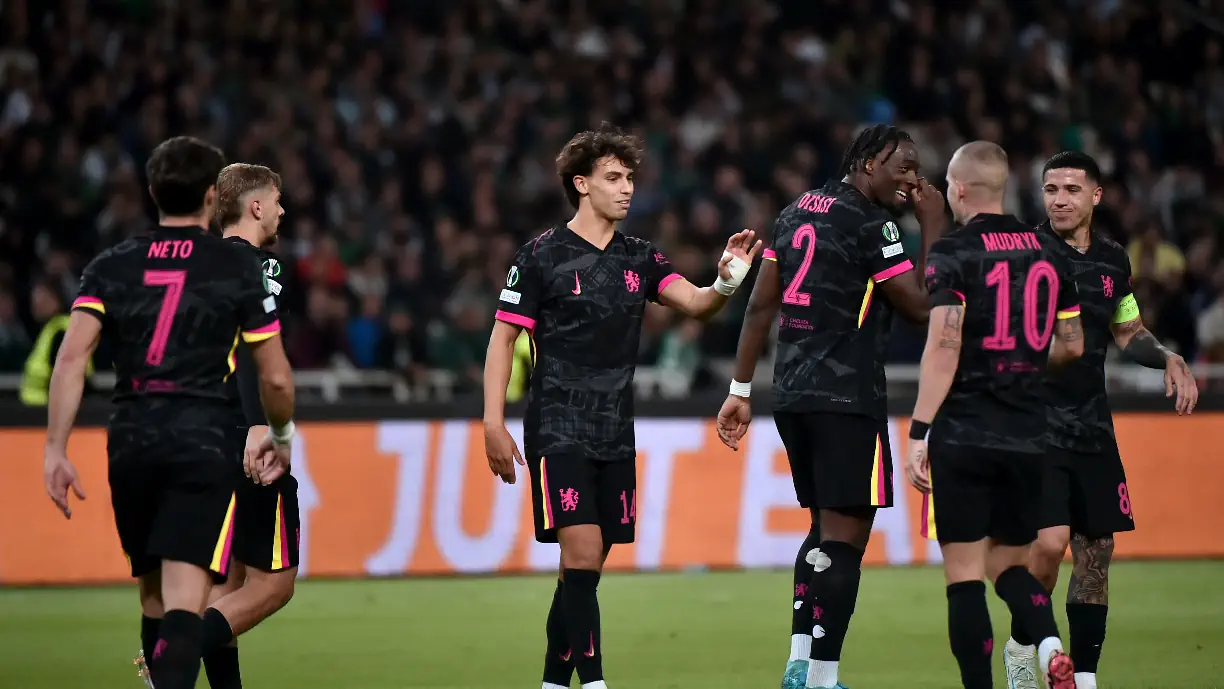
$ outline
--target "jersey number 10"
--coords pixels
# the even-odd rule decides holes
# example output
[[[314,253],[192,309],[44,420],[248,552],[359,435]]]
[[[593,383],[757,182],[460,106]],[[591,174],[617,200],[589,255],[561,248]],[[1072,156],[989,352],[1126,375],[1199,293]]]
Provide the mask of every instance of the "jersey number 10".
[[[186,270],[145,270],[143,278],[143,285],[153,287],[166,287],[153,335],[146,354],[146,363],[151,366],[157,366],[162,363],[174,318],[183,293],[186,276]]]
[[[1024,285],[1023,326],[1026,342],[1035,351],[1044,351],[1053,333],[1053,325],[1056,315],[1056,303],[1059,281],[1056,271],[1049,262],[1043,260],[1035,263],[1027,274]],[[1016,348],[1017,338],[1009,332],[1011,310],[1010,267],[1007,261],[998,261],[986,276],[987,287],[996,287],[995,304],[995,327],[993,335],[983,338],[983,347],[988,350],[999,351],[1010,351]],[[1038,330],[1038,288],[1043,279],[1049,287],[1044,323]]]

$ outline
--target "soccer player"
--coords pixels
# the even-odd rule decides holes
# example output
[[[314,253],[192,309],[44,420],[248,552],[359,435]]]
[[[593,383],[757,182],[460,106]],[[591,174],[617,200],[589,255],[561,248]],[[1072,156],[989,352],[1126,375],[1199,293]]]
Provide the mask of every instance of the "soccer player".
[[[149,190],[160,211],[160,226],[147,235],[130,238],[101,253],[86,267],[52,376],[44,479],[50,497],[69,518],[68,487],[83,498],[74,467],[67,457],[67,443],[81,399],[85,366],[105,329],[115,348],[115,409],[108,426],[109,485],[120,542],[139,581],[143,615],[142,641],[157,689],[191,689],[200,673],[202,617],[212,583],[226,577],[234,532],[235,494],[244,480],[241,459],[245,429],[236,425],[227,386],[239,340],[247,341],[259,373],[261,398],[273,434],[260,446],[261,463],[287,464],[294,403],[292,376],[280,339],[277,313],[267,301],[259,264],[249,252],[206,232],[216,201],[216,178],[225,162],[221,151],[192,137],[174,137],[156,147],[147,164]]]
[[[977,140],[959,148],[947,167],[948,199],[960,228],[934,245],[926,278],[932,306],[906,465],[908,481],[925,494],[933,492],[935,525],[944,560],[951,646],[965,689],[990,689],[993,640],[983,579],[988,577],[1028,637],[1039,641],[1038,657],[1050,689],[1074,689],[1072,660],[1064,654],[1047,593],[1025,566],[1030,545],[1036,537],[1046,422],[1042,383],[1048,361],[1056,365],[1082,355],[1084,347],[1075,284],[1056,238],[1003,214],[1003,197],[1008,175],[1007,154],[996,144]]]
[[[1096,689],[1095,677],[1105,637],[1108,607],[1108,572],[1114,548],[1114,533],[1134,530],[1133,509],[1115,436],[1105,386],[1104,365],[1109,344],[1112,340],[1127,357],[1146,367],[1164,370],[1167,396],[1175,396],[1178,414],[1190,414],[1197,401],[1197,383],[1183,358],[1167,349],[1144,327],[1131,286],[1131,268],[1126,249],[1091,229],[1093,210],[1102,198],[1100,168],[1091,156],[1070,150],[1053,156],[1043,167],[1044,200],[1049,220],[1039,231],[1059,237],[1058,245],[1074,268],[1085,335],[1085,356],[1051,374],[1045,387],[1051,436],[1042,486],[1042,505],[1038,537],[1030,555],[1029,568],[1051,595],[1057,583],[1060,565],[1070,545],[1074,562],[1066,603],[1072,658],[1076,667],[1077,689]],[[1021,629],[1015,628],[1004,650],[1009,689],[1037,689],[1033,646]]]
[[[811,512],[811,528],[795,560],[791,647],[782,688],[838,687],[838,661],[857,598],[861,565],[877,508],[892,505],[892,461],[888,434],[884,364],[893,309],[912,321],[923,322],[930,308],[921,275],[926,251],[947,225],[942,195],[919,176],[918,151],[906,132],[882,124],[865,129],[846,150],[839,178],[801,196],[778,216],[772,248],[767,250],[750,299],[739,342],[735,377],[718,419],[720,438],[734,450],[751,422],[750,383],[775,314],[782,309],[773,385],[775,422],[788,454],[798,503]],[[894,218],[915,202],[923,237],[917,272],[903,250]]]
[[[706,318],[718,312],[746,275],[761,244],[750,230],[732,236],[718,265],[719,277],[711,287],[697,288],[672,270],[668,259],[649,242],[620,233],[615,224],[627,215],[634,188],[633,175],[642,157],[640,141],[605,124],[597,130],[579,133],[565,145],[555,162],[568,201],[578,210],[569,222],[554,227],[519,248],[505,282],[489,344],[484,373],[484,420],[486,452],[491,470],[509,484],[516,480],[514,462],[529,467],[536,540],[560,543],[560,571],[547,623],[543,689],[568,688],[575,668],[584,689],[604,689],[597,587],[604,561],[613,544],[634,542],[636,518],[636,466],[632,385],[644,309],[648,299],[678,310],[691,317]],[[515,340],[524,328],[532,334],[537,360],[530,379],[524,427],[524,455],[505,428],[504,405]]]
[[[299,521],[297,480],[286,471],[265,486],[257,472],[252,481],[243,482],[237,493],[231,567],[226,583],[214,587],[203,620],[203,663],[211,689],[240,689],[242,685],[236,638],[286,605],[293,595],[298,561],[298,535]],[[283,288],[280,264],[275,255],[263,248],[274,242],[284,210],[280,205],[281,176],[263,166],[235,163],[224,168],[217,179],[217,220],[227,239],[261,266],[266,287],[265,304],[283,314]],[[260,400],[259,384],[249,345],[240,344],[236,353],[236,372],[229,378],[231,399],[240,402],[242,417],[235,422],[247,431],[246,458],[249,464],[269,431]]]

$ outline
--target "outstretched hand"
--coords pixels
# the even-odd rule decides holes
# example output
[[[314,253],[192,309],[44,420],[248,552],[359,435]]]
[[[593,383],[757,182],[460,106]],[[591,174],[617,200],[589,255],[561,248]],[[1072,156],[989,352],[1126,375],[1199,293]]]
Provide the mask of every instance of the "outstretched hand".
[[[732,258],[738,258],[750,266],[761,249],[763,242],[757,238],[754,230],[745,229],[733,235],[728,239],[725,251],[718,265],[719,275],[725,280],[733,279],[729,266]]]

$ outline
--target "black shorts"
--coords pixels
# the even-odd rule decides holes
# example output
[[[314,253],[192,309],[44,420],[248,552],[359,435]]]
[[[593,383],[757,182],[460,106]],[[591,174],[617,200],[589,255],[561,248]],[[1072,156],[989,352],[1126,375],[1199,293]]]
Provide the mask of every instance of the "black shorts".
[[[130,564],[132,576],[139,577],[157,570],[163,560],[186,562],[210,570],[218,583],[225,580],[232,548],[236,513],[236,492],[245,479],[240,460],[246,430],[230,425],[202,427],[159,423],[157,418],[126,418],[118,411],[108,428],[108,473],[113,511],[120,541]]]
[[[287,473],[271,485],[263,486],[247,480],[237,492],[237,517],[232,554],[234,558],[245,565],[264,571],[277,572],[296,567],[299,563],[300,529],[297,479]]]
[[[631,543],[635,540],[636,512],[636,460],[598,461],[583,456],[551,455],[547,457],[533,456],[527,462],[531,479],[531,490],[536,541],[543,543],[558,543],[558,529],[581,524],[595,524],[600,525],[605,545]]]
[[[1131,531],[1135,528],[1132,505],[1128,492],[1125,472],[1116,443],[1110,443],[1098,453],[1084,453],[1051,446],[1046,456],[1043,476],[1040,527],[1070,526],[1072,533],[1090,537],[1100,537],[1115,533]]]
[[[970,543],[989,538],[1004,545],[1017,546],[1027,545],[1037,538],[1043,455],[936,443],[930,443],[929,450],[934,526],[927,535],[943,543]]]
[[[785,447],[799,504],[805,508],[822,508],[892,507],[893,502],[893,468],[887,421],[864,416],[819,412],[794,412],[774,411],[776,427]]]

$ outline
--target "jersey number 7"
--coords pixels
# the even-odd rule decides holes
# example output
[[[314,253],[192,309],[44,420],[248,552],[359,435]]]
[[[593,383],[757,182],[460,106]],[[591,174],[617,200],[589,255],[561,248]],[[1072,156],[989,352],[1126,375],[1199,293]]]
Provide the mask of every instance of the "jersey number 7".
[[[1023,312],[1023,328],[1027,344],[1035,351],[1044,351],[1053,332],[1053,325],[1056,315],[1056,303],[1059,280],[1055,269],[1049,262],[1042,260],[1033,265],[1025,278]],[[995,310],[995,329],[993,335],[983,338],[983,347],[988,350],[999,351],[1010,351],[1016,349],[1017,339],[1009,331],[1011,304],[1010,281],[1010,267],[1008,261],[998,261],[986,276],[987,287],[996,287]],[[1038,330],[1038,287],[1043,279],[1049,286],[1044,325]]]
[[[183,270],[145,270],[143,277],[143,285],[153,287],[167,287],[146,356],[146,363],[151,366],[157,366],[162,363],[173,322],[183,293],[187,272]]]

